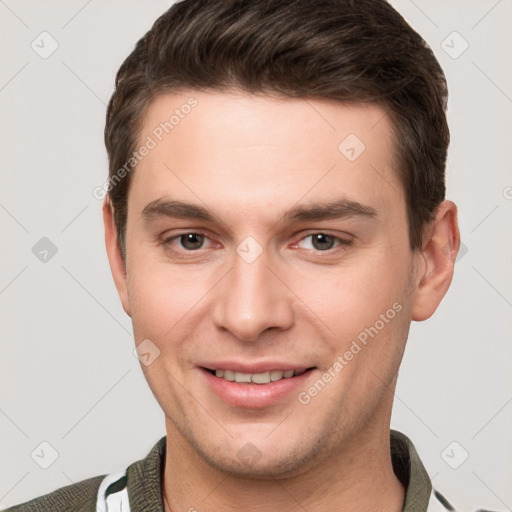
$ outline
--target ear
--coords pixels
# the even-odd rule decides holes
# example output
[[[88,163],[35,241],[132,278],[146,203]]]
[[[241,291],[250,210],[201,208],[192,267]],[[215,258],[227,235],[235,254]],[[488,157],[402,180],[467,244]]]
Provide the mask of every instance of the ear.
[[[453,276],[456,257],[460,246],[460,236],[457,218],[457,207],[452,201],[444,201],[437,209],[435,218],[426,229],[423,245],[419,258],[418,271],[416,277],[416,287],[411,314],[413,320],[420,321],[428,319],[435,311],[449,288]]]
[[[118,246],[118,241],[117,232],[114,219],[114,210],[108,195],[103,204],[103,217],[105,233],[105,243],[111,270],[115,284],[117,290],[124,310],[130,317],[131,315],[127,285],[127,275],[124,261]]]

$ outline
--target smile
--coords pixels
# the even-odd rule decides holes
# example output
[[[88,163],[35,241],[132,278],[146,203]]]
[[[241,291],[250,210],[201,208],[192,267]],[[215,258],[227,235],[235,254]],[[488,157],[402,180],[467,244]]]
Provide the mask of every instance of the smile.
[[[201,375],[208,388],[225,403],[231,406],[246,409],[264,408],[284,400],[293,401],[300,390],[307,386],[306,382],[310,379],[317,367],[295,366],[275,361],[274,363],[245,364],[232,362],[207,363],[198,367],[201,371]]]
[[[209,371],[217,377],[231,382],[253,384],[266,384],[290,378],[301,375],[307,370],[274,370],[257,373],[249,373],[237,372],[230,370],[217,369]]]

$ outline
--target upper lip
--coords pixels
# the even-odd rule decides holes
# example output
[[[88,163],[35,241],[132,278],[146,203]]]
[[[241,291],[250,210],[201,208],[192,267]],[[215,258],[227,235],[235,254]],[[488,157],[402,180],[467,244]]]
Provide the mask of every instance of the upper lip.
[[[209,361],[198,364],[198,366],[209,370],[218,370],[216,369],[229,370],[235,372],[253,374],[276,370],[289,371],[291,370],[296,371],[304,371],[313,367],[312,365],[294,364],[289,362],[271,361],[244,363],[233,361],[224,361],[212,362]]]

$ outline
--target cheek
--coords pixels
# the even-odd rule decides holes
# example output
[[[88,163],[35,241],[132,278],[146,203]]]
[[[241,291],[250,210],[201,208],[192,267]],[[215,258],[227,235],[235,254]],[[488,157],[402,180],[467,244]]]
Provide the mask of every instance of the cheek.
[[[388,249],[383,248],[371,254],[357,255],[336,266],[309,266],[294,270],[293,275],[289,275],[288,280],[293,283],[293,289],[307,307],[317,314],[329,325],[363,324],[376,319],[396,302],[402,300],[407,287],[410,262],[408,256],[394,253]]]
[[[212,272],[205,269],[194,269],[190,266],[178,267],[161,261],[149,260],[146,252],[141,250],[140,252],[134,251],[128,279],[128,290],[132,315],[132,321],[137,342],[148,337],[164,350],[170,345],[175,345],[179,341],[173,341],[189,337],[194,328],[194,320],[201,310],[203,300],[211,286]]]
[[[128,290],[134,327],[143,332],[144,336],[153,339],[161,336],[167,318],[169,323],[172,322],[172,317],[168,314],[175,309],[169,307],[169,303],[172,299],[177,289],[166,285],[165,281],[157,270],[139,262],[131,267],[129,271]]]
[[[304,312],[324,334],[329,350],[327,365],[332,364],[340,357],[344,376],[338,381],[345,386],[366,389],[367,385],[380,386],[374,375],[368,372],[369,366],[388,383],[396,371],[406,340],[409,322],[407,289],[410,257],[405,249],[402,254],[383,247],[362,258],[354,259],[344,266],[311,268],[296,275],[297,294],[305,304]]]

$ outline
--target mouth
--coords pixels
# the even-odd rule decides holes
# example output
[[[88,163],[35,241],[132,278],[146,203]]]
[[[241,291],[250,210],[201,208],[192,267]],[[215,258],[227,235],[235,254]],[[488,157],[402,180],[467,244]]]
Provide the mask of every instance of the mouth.
[[[288,365],[278,365],[269,364],[264,367],[251,367],[232,364],[218,365],[199,366],[201,373],[208,388],[225,403],[231,406],[242,409],[259,409],[281,403],[294,401],[301,390],[306,388],[310,379],[314,378],[316,367],[292,367]]]
[[[249,373],[224,369],[216,369],[202,368],[216,377],[231,382],[235,382],[241,384],[251,384],[264,385],[280,381],[284,379],[288,379],[302,375],[307,372],[314,369],[314,367],[304,369],[286,370],[277,369],[256,373]]]

